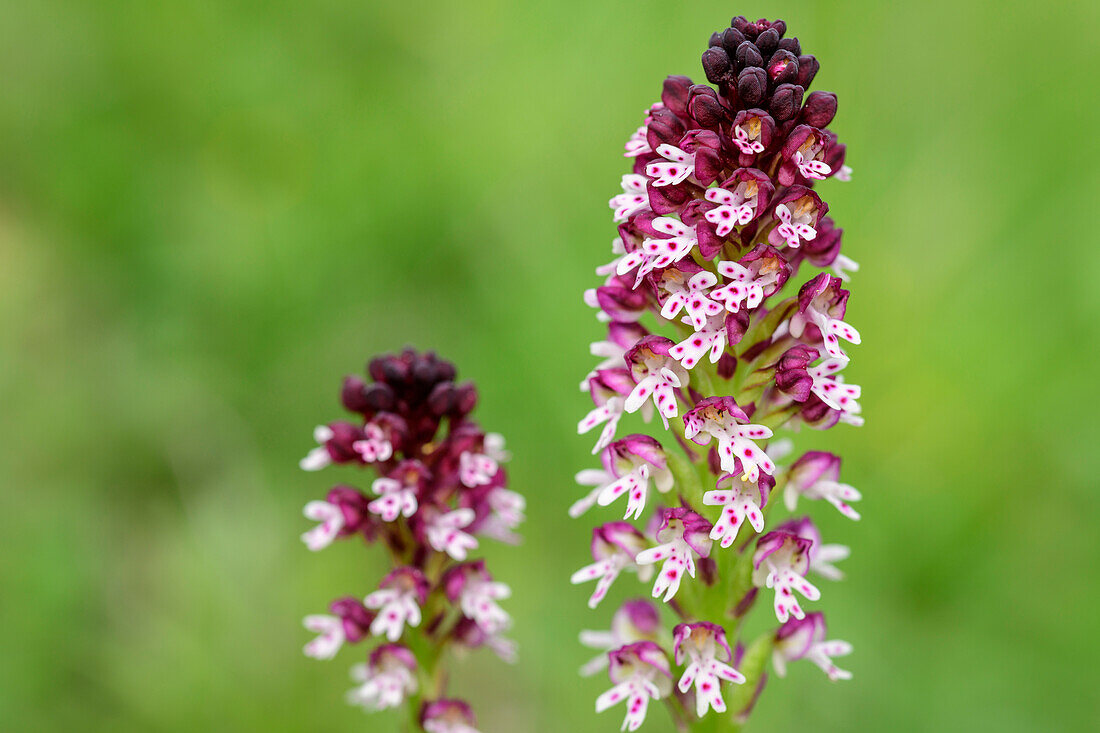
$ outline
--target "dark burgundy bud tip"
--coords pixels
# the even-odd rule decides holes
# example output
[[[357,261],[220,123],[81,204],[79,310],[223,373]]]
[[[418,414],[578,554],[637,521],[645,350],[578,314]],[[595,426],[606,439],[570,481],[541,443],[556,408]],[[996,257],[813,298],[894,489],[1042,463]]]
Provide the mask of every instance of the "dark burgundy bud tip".
[[[799,41],[796,37],[791,37],[782,39],[779,44],[780,49],[788,51],[797,57],[801,54],[801,49]]]
[[[459,417],[463,417],[474,409],[476,405],[478,396],[476,388],[473,383],[466,383],[456,388],[455,406],[451,414]]]
[[[769,109],[773,117],[780,123],[794,118],[801,108],[804,89],[802,87],[790,84],[780,84],[773,93]]]
[[[820,65],[816,58],[811,55],[800,55],[798,58],[798,84],[804,88],[808,88],[819,69]]]
[[[688,107],[689,114],[701,127],[715,129],[723,122],[728,120],[726,108],[715,97],[705,94],[697,94],[691,98]]]
[[[730,58],[734,58],[738,47],[742,43],[746,40],[745,36],[738,30],[734,28],[727,28],[721,35],[721,46],[726,51]]]
[[[824,129],[834,118],[837,110],[837,98],[834,93],[823,91],[814,91],[806,97],[801,114],[801,121],[813,127]]]
[[[738,46],[736,53],[736,60],[738,68],[759,67],[763,67],[763,57],[756,45],[749,41],[745,41]]]
[[[780,33],[773,27],[760,33],[757,37],[755,42],[761,55],[766,58],[772,55],[779,48]]]
[[[427,401],[429,409],[433,415],[440,417],[451,412],[454,408],[456,404],[457,396],[455,387],[450,383],[444,382],[436,385],[428,397]]]
[[[772,81],[775,85],[794,82],[797,78],[798,64],[797,57],[790,52],[780,49],[775,52],[770,59],[765,67],[768,74]]]
[[[733,66],[726,51],[720,47],[712,47],[702,54],[702,64],[707,78],[711,83],[719,85],[728,83],[733,75]]]
[[[669,76],[664,82],[661,99],[664,106],[681,117],[686,115],[689,90],[693,83],[690,78],[683,76]]]
[[[767,75],[763,68],[757,67],[750,67],[745,69],[738,75],[737,88],[739,99],[744,106],[755,106],[763,100],[767,89]]]
[[[369,410],[373,412],[392,411],[395,406],[395,396],[393,390],[387,385],[383,383],[376,383],[366,387],[363,393],[363,399]]]
[[[340,396],[343,406],[350,411],[363,414],[372,411],[365,398],[365,393],[366,383],[360,378],[353,376],[347,376],[343,383]]]
[[[716,47],[721,46],[722,40],[722,32],[718,31],[712,33],[709,40],[709,47]]]

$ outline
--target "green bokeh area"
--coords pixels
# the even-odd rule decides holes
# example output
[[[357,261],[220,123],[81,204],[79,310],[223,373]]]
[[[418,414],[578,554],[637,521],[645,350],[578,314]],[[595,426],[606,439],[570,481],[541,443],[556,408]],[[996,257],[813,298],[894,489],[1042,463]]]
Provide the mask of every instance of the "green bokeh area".
[[[356,648],[325,664],[303,658],[300,619],[343,593],[364,594],[380,575],[379,556],[348,542],[315,556],[299,543],[302,505],[351,473],[304,474],[295,468],[315,424],[338,417],[337,384],[372,354],[410,344],[436,348],[482,386],[481,421],[510,439],[513,487],[527,495],[531,514],[521,548],[487,547],[494,573],[511,584],[521,663],[512,669],[481,653],[457,665],[453,689],[473,700],[485,731],[617,731],[622,711],[595,716],[592,704],[607,680],[579,680],[579,628],[606,628],[610,607],[592,613],[567,576],[586,561],[590,523],[566,518],[591,442],[575,434],[587,400],[575,389],[600,328],[580,298],[615,234],[606,203],[628,166],[620,150],[669,73],[702,76],[697,61],[710,33],[736,14],[780,16],[824,64],[815,86],[839,93],[838,132],[847,143],[855,180],[820,187],[845,235],[845,251],[860,262],[848,315],[864,337],[848,373],[863,389],[867,427],[801,435],[801,446],[842,451],[846,478],[865,493],[856,525],[819,511],[828,539],[853,546],[846,582],[822,586],[832,634],[855,644],[851,683],[833,684],[806,662],[770,683],[753,720],[756,731],[1074,731],[1100,728],[1098,595],[1097,384],[1100,249],[1095,245],[1097,4],[1082,2],[808,4],[498,2],[3,2],[0,27],[0,444],[0,730],[392,730],[396,716],[367,716],[342,702]],[[658,708],[645,730],[671,730]]]

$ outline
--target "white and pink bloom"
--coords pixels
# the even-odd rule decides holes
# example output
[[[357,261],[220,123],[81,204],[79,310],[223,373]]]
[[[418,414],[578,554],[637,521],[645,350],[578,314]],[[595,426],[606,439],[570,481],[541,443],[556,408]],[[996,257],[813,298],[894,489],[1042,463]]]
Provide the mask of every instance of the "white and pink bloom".
[[[363,429],[363,438],[355,442],[351,445],[359,454],[364,462],[370,463],[387,461],[393,456],[393,444],[381,425],[374,422],[368,422]]]
[[[722,303],[727,310],[736,313],[743,306],[748,309],[755,309],[767,298],[779,291],[790,276],[791,268],[789,264],[779,251],[768,245],[761,244],[738,261],[720,261],[717,265],[718,272],[728,279],[727,283],[711,291],[711,298]]]
[[[391,642],[396,642],[401,636],[406,626],[415,627],[421,623],[421,607],[426,601],[428,590],[428,582],[420,570],[413,567],[399,567],[392,571],[382,580],[378,589],[365,597],[363,603],[366,608],[377,611],[376,616],[370,627],[371,635],[384,636]]]
[[[674,218],[662,216],[654,218],[650,224],[655,236],[645,239],[638,248],[628,252],[619,262],[616,269],[617,274],[621,276],[636,270],[633,288],[637,289],[647,274],[653,271],[663,269],[684,259],[698,243],[698,236],[694,227]]]
[[[679,414],[675,390],[688,384],[688,373],[670,353],[675,344],[669,339],[651,335],[643,338],[625,354],[625,359],[636,386],[625,400],[624,408],[627,413],[635,413],[648,401],[652,400],[667,429],[668,419]]]
[[[347,486],[337,486],[332,489],[323,501],[319,500],[311,501],[305,506],[303,513],[307,518],[318,522],[317,526],[301,535],[301,539],[311,551],[318,551],[326,547],[339,537],[359,532],[367,532],[370,527],[369,503],[367,497],[357,490]]]
[[[842,289],[840,280],[825,273],[821,274],[803,285],[798,294],[799,309],[790,319],[790,332],[792,336],[822,342],[827,353],[835,359],[849,359],[839,343],[839,337],[857,345],[862,342],[859,333],[850,325],[843,320],[850,291]]]
[[[776,531],[792,533],[811,542],[809,553],[809,570],[827,579],[836,581],[843,579],[844,573],[836,567],[833,563],[847,559],[850,555],[850,548],[844,545],[824,543],[819,529],[809,517],[802,517],[789,520],[777,526]]]
[[[786,351],[775,366],[775,378],[777,387],[796,401],[805,402],[813,396],[830,409],[836,411],[840,419],[853,424],[862,424],[861,407],[858,402],[861,392],[860,386],[846,384],[839,372],[849,364],[848,358],[828,358],[813,366],[810,365],[818,360],[820,352],[815,347],[799,344]]]
[[[659,700],[671,693],[671,676],[670,667],[666,654],[656,643],[649,641],[639,641],[622,647],[609,653],[609,675],[614,686],[599,696],[596,702],[596,712],[600,713],[626,700],[627,713],[624,719],[623,730],[636,731],[645,720],[650,700]]]
[[[319,614],[307,616],[303,623],[306,629],[319,635],[304,646],[304,652],[307,656],[318,659],[331,659],[345,643],[355,643],[363,639],[367,634],[375,615],[363,606],[357,599],[348,597],[336,600],[329,606],[333,615]]]
[[[775,484],[774,478],[766,474],[761,474],[756,483],[739,479],[741,471],[724,474],[718,481],[716,490],[707,491],[703,496],[703,504],[709,506],[722,506],[721,514],[715,522],[710,534],[711,539],[718,542],[722,548],[728,548],[735,542],[743,522],[747,520],[757,533],[762,532],[764,528],[764,517],[763,508],[767,502],[770,490]]]
[[[669,351],[669,355],[678,361],[684,370],[691,370],[709,351],[709,362],[717,363],[725,351],[729,341],[729,319],[723,312],[718,315],[708,316],[705,324],[694,333],[673,346]]]
[[[599,369],[587,379],[588,388],[595,407],[578,423],[578,434],[586,434],[603,423],[604,426],[591,453],[597,454],[613,441],[619,422],[625,410],[625,397],[633,390],[635,385],[628,371],[624,368],[616,369]]]
[[[812,500],[825,500],[845,516],[854,520],[860,519],[860,515],[849,503],[862,499],[861,495],[854,487],[839,482],[841,458],[833,453],[818,451],[809,451],[793,463],[788,472],[786,485],[784,491],[784,502],[789,511],[795,511],[799,496]]]
[[[404,646],[397,644],[382,644],[371,652],[368,662],[352,666],[351,677],[359,685],[347,694],[348,702],[371,711],[381,710],[396,707],[403,704],[408,697],[417,691],[417,664],[414,655]]]
[[[430,507],[423,512],[418,525],[430,546],[436,551],[445,553],[457,561],[465,560],[469,552],[478,547],[478,540],[466,531],[475,520],[476,515],[473,509],[464,507],[447,511]]]
[[[493,635],[508,628],[511,624],[510,616],[496,602],[511,596],[510,588],[506,584],[494,581],[486,569],[484,560],[479,560],[452,567],[444,576],[441,582],[448,599],[458,604],[463,613],[478,624],[486,633]]]
[[[659,613],[651,602],[641,599],[626,601],[613,615],[610,629],[606,631],[585,630],[580,632],[580,643],[585,646],[602,652],[581,667],[580,674],[587,677],[605,669],[609,663],[608,652],[628,644],[643,640],[656,641],[661,627]]]
[[[386,522],[393,522],[400,516],[407,518],[412,517],[418,510],[418,495],[426,481],[428,470],[419,461],[407,460],[400,463],[389,476],[376,479],[372,484],[372,490],[379,498],[372,501],[368,506],[370,512],[379,516]]]
[[[791,619],[777,630],[773,654],[773,666],[780,677],[785,677],[787,663],[801,659],[806,659],[822,669],[831,680],[846,680],[852,677],[851,672],[838,668],[833,662],[833,658],[850,654],[853,648],[848,642],[839,640],[826,640],[827,631],[824,616],[821,612],[813,612],[800,619]]]
[[[591,546],[591,552],[594,562],[576,571],[571,577],[571,583],[575,585],[596,580],[597,584],[588,601],[588,606],[593,609],[598,606],[622,571],[628,569],[637,572],[642,580],[648,580],[652,573],[652,567],[640,567],[635,559],[648,544],[641,532],[626,522],[610,522],[594,528]]]
[[[645,169],[646,175],[651,178],[654,186],[659,187],[680,184],[689,178],[695,171],[695,155],[685,151],[678,147],[664,143],[656,148],[656,153],[665,160],[648,164]]]
[[[677,665],[684,664],[686,656],[688,663],[678,682],[678,689],[685,694],[694,686],[696,714],[702,718],[710,708],[719,713],[725,712],[726,704],[721,693],[721,681],[739,684],[745,683],[745,677],[730,665],[733,656],[726,638],[725,631],[721,626],[708,622],[680,623],[674,630],[674,657]]]
[[[476,728],[476,719],[469,705],[462,700],[441,699],[425,703],[421,710],[420,719],[421,725],[427,733],[480,733]]]
[[[671,320],[682,311],[686,311],[687,317],[696,330],[702,329],[706,324],[709,317],[723,313],[723,306],[708,297],[708,290],[718,282],[716,275],[701,268],[693,262],[685,261],[664,271],[658,281],[659,290],[664,293],[664,300],[660,313],[662,317]]]
[[[770,232],[767,242],[777,247],[784,245],[792,249],[797,248],[804,242],[812,241],[818,234],[818,220],[826,214],[828,207],[815,192],[804,186],[796,185],[791,187],[774,201],[773,214],[778,223]]]
[[[759,538],[753,560],[753,581],[756,586],[775,589],[774,607],[777,619],[783,624],[791,616],[801,619],[805,615],[794,594],[795,589],[809,600],[818,600],[821,592],[805,578],[810,566],[810,551],[813,544],[811,540],[787,531],[773,531]]]
[[[744,410],[739,407],[732,397],[711,397],[700,400],[684,417],[685,437],[701,445],[709,443],[712,437],[717,440],[717,448],[723,472],[732,473],[742,471],[747,481],[757,482],[761,471],[772,476],[776,465],[754,441],[770,438],[773,432],[764,426],[748,424],[749,419]]]
[[[718,237],[725,237],[737,226],[744,226],[759,217],[766,209],[774,187],[767,175],[761,171],[750,168],[740,168],[720,187],[708,188],[704,195],[706,200],[719,205],[705,213],[705,218],[716,227],[715,232]]]
[[[665,602],[671,601],[679,589],[684,575],[694,578],[696,574],[695,556],[708,557],[711,549],[711,523],[700,515],[686,508],[679,507],[660,511],[661,525],[657,533],[658,546],[639,552],[634,561],[639,565],[648,565],[663,562],[661,569],[657,573],[652,592],[653,597],[658,598],[663,594]]]
[[[644,176],[635,174],[628,174],[623,176],[621,182],[623,193],[615,196],[609,201],[609,205],[614,211],[614,222],[623,222],[633,215],[648,208],[649,204],[647,189],[647,180]]]

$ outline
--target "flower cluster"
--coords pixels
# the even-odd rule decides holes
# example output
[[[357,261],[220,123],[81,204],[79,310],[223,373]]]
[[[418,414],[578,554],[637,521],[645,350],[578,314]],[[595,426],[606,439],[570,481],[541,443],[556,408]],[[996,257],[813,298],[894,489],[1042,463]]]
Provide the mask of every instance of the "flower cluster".
[[[509,662],[515,657],[514,644],[502,636],[512,621],[497,602],[511,594],[507,585],[493,579],[482,560],[469,559],[483,536],[513,543],[518,539],[513,531],[524,520],[524,497],[507,489],[503,462],[508,458],[500,435],[483,432],[469,416],[478,398],[473,384],[455,385],[455,367],[430,353],[406,352],[374,359],[367,366],[371,384],[357,377],[346,377],[341,392],[342,405],[358,418],[317,427],[313,435],[319,444],[301,462],[301,468],[312,472],[334,463],[373,468],[377,475],[367,492],[344,484],[333,487],[323,500],[309,501],[303,513],[318,524],[301,536],[309,550],[319,551],[337,540],[356,537],[385,546],[393,567],[365,597],[343,597],[330,604],[330,613],[306,616],[305,627],[318,635],[304,647],[307,656],[330,660],[343,645],[376,640],[366,662],[351,668],[356,687],[346,695],[349,702],[373,711],[407,704],[412,722],[430,733],[476,733],[473,713],[464,701],[442,699],[444,678],[441,662],[445,650],[487,646]]]
[[[859,492],[840,481],[840,457],[816,449],[787,462],[794,445],[776,432],[860,423],[860,388],[846,383],[840,373],[849,365],[848,344],[860,344],[859,332],[845,321],[849,292],[844,286],[859,265],[840,253],[842,236],[816,186],[827,178],[850,179],[844,147],[828,127],[838,108],[834,93],[807,90],[820,66],[786,30],[785,22],[738,18],[711,38],[701,62],[711,86],[673,75],[624,149],[634,166],[609,204],[619,231],[612,248],[614,260],[596,270],[606,280],[584,296],[607,327],[607,338],[592,345],[592,353],[604,359],[581,383],[595,405],[577,426],[581,434],[601,428],[594,447],[603,467],[578,473],[578,482],[592,488],[569,509],[575,518],[598,506],[625,509],[625,520],[600,523],[593,531],[592,563],[573,574],[573,583],[596,582],[588,606],[597,608],[623,570],[636,573],[680,620],[669,634],[651,603],[633,600],[619,610],[609,632],[585,632],[581,641],[607,651],[607,664],[589,663],[586,673],[607,666],[614,686],[597,699],[597,711],[626,701],[625,728],[637,729],[651,700],[665,700],[682,728],[713,710],[744,720],[764,685],[766,658],[781,677],[790,661],[807,658],[836,680],[850,677],[830,660],[851,650],[846,642],[826,640],[824,616],[801,607],[823,595],[810,577],[840,578],[834,562],[847,556],[848,548],[825,543],[809,517],[775,517],[773,493],[781,490],[787,511],[795,511],[799,500],[824,500],[853,520]],[[747,644],[731,643],[762,591],[771,596],[773,629]],[[636,412],[664,438],[620,431],[624,417]]]

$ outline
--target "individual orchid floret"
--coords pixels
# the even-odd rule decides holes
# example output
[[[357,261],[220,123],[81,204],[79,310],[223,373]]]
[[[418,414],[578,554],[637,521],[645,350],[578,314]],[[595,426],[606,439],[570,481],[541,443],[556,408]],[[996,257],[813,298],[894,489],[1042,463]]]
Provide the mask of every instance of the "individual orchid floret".
[[[609,200],[609,205],[614,211],[614,222],[623,222],[633,215],[648,208],[649,202],[647,191],[647,180],[644,176],[636,174],[627,174],[622,177],[622,184],[623,193],[616,196]]]
[[[684,415],[685,437],[701,445],[706,445],[713,436],[717,441],[722,470],[731,473],[742,471],[747,481],[757,482],[761,471],[769,475],[774,474],[775,464],[754,441],[772,437],[772,431],[764,426],[748,424],[748,417],[731,396],[705,398],[697,403],[695,407]]]
[[[727,284],[713,290],[710,296],[715,300],[722,302],[729,312],[738,312],[742,306],[751,309],[758,307],[764,300],[780,290],[790,276],[791,267],[779,251],[770,246],[761,244],[738,261],[720,261],[717,266],[718,272],[730,280]]]
[[[460,454],[459,478],[463,485],[471,488],[489,484],[499,470],[499,463],[489,455],[467,451]]]
[[[608,335],[606,340],[594,342],[590,345],[590,353],[602,359],[586,377],[581,384],[581,391],[590,390],[588,382],[599,370],[617,368],[624,368],[624,356],[641,339],[647,335],[647,331],[639,324],[632,322],[611,322],[608,327]]]
[[[596,702],[596,713],[602,712],[625,700],[628,704],[622,730],[636,731],[644,722],[650,700],[659,700],[671,693],[671,673],[666,653],[653,641],[639,641],[609,653],[609,675],[614,686],[599,696]]]
[[[661,627],[659,613],[652,603],[646,600],[637,599],[626,602],[613,614],[610,631],[596,631],[586,630],[580,632],[580,642],[585,646],[602,652],[583,666],[580,672],[582,676],[590,676],[606,668],[609,662],[608,652],[628,644],[643,640],[656,641],[657,634]]]
[[[647,127],[644,125],[638,128],[631,136],[625,145],[624,157],[637,157],[652,152],[647,139]]]
[[[508,628],[511,623],[511,617],[495,602],[511,595],[510,589],[506,584],[494,581],[486,569],[483,559],[455,566],[446,572],[442,580],[442,585],[446,595],[452,602],[457,602],[463,613],[476,622],[487,634],[495,634]]]
[[[661,216],[652,220],[650,225],[654,232],[665,236],[657,236],[645,239],[640,247],[629,253],[620,260],[616,270],[617,274],[621,276],[637,269],[633,286],[636,290],[646,275],[653,271],[663,269],[682,260],[698,243],[698,238],[695,228],[669,216]]]
[[[799,247],[802,242],[813,240],[817,235],[818,220],[827,213],[828,207],[813,190],[802,186],[796,185],[791,187],[776,200],[774,207],[774,215],[779,224],[769,233],[768,242],[775,246],[785,245],[793,249]]]
[[[664,161],[649,163],[645,169],[646,176],[652,178],[653,186],[660,187],[680,184],[689,178],[695,171],[695,155],[687,152],[676,146],[667,144],[661,144],[656,149],[657,154],[662,157]]]
[[[680,623],[674,630],[674,655],[676,664],[683,664],[686,656],[688,664],[678,682],[678,689],[685,694],[694,686],[695,692],[696,715],[702,718],[710,708],[719,713],[725,712],[726,705],[721,693],[720,684],[723,680],[737,684],[744,684],[746,678],[729,664],[733,656],[726,638],[725,631],[721,626],[708,622]]]
[[[832,168],[826,161],[829,140],[819,130],[808,125],[798,125],[789,135],[780,154],[783,161],[779,171],[778,180],[783,185],[790,185],[800,176],[805,179],[824,180],[832,173]]]
[[[464,507],[448,511],[443,511],[433,508],[426,509],[423,521],[423,532],[430,546],[437,551],[446,553],[457,561],[465,560],[469,551],[478,547],[478,540],[465,531],[475,521],[476,515],[472,509]]]
[[[786,351],[776,366],[776,383],[779,389],[797,401],[804,402],[813,394],[830,408],[843,413],[858,415],[861,409],[857,401],[861,394],[861,388],[856,385],[847,385],[838,373],[849,363],[846,359],[830,358],[813,367],[809,365],[818,359],[820,353],[816,348],[800,344]]]
[[[763,213],[774,190],[774,186],[766,174],[753,168],[742,168],[737,171],[719,187],[707,188],[704,199],[720,205],[706,212],[705,218],[716,226],[715,232],[717,236],[724,237],[730,233],[735,226],[743,226],[757,218]]]
[[[722,511],[710,533],[711,539],[719,542],[721,548],[728,548],[735,542],[742,524],[746,519],[757,533],[763,531],[764,525],[763,508],[767,502],[769,493],[775,482],[773,478],[767,474],[761,474],[756,483],[737,479],[739,472],[727,473],[719,479],[716,490],[707,491],[703,497],[703,504],[710,506],[722,506]]]
[[[723,312],[723,306],[708,297],[708,290],[719,282],[715,274],[700,268],[692,262],[686,261],[673,268],[669,268],[662,273],[659,286],[666,296],[660,312],[665,319],[673,320],[683,309],[696,330],[700,330],[706,325],[708,317],[717,315]]]
[[[363,602],[368,609],[377,610],[377,615],[371,625],[370,630],[373,635],[384,636],[391,642],[396,642],[401,636],[406,625],[412,627],[419,626],[421,619],[421,606],[425,603],[428,590],[428,582],[421,571],[413,567],[400,567],[390,572],[381,582],[379,589],[367,595]]]
[[[771,144],[775,128],[775,122],[772,117],[762,110],[758,109],[749,109],[738,112],[734,120],[733,131],[733,142],[741,154],[740,165],[748,165]]]
[[[330,607],[332,615],[321,614],[308,616],[304,619],[304,626],[319,636],[308,643],[303,650],[306,655],[318,659],[331,659],[344,643],[355,643],[364,639],[375,616],[356,599],[348,597],[334,601]]]
[[[302,512],[306,518],[319,522],[317,526],[301,535],[303,541],[311,551],[318,551],[328,546],[338,537],[362,530],[366,525],[369,519],[368,499],[356,489],[345,486],[337,486],[331,490],[324,501],[315,500],[308,503]]]
[[[372,490],[379,498],[372,501],[368,506],[370,512],[380,516],[385,522],[394,522],[399,516],[412,517],[418,509],[418,501],[417,497],[429,475],[428,469],[418,461],[406,460],[401,462],[389,476],[376,479],[372,484]]]
[[[637,412],[647,400],[651,399],[667,428],[668,419],[678,414],[677,398],[674,390],[688,384],[688,373],[669,352],[675,345],[670,339],[650,334],[642,339],[626,353],[625,359],[636,386],[625,400],[624,407],[627,413]]]
[[[595,406],[578,424],[578,434],[586,434],[601,424],[605,425],[591,453],[596,454],[610,444],[613,439],[624,410],[625,397],[632,391],[635,385],[627,369],[598,369],[593,376],[588,379],[588,387]]]
[[[665,452],[658,441],[647,435],[633,434],[609,445],[604,454],[605,470],[616,479],[601,487],[596,501],[602,506],[608,506],[625,494],[627,498],[627,507],[624,518],[639,518],[645,506],[651,479],[660,493],[666,493],[672,488],[673,478],[667,465]]]
[[[476,728],[476,719],[469,705],[462,700],[441,699],[424,703],[420,715],[420,721],[421,725],[427,733],[480,733]]]
[[[484,501],[490,512],[477,524],[477,532],[493,539],[510,544],[516,544],[520,543],[520,537],[513,531],[525,521],[526,502],[524,497],[518,493],[507,489],[502,486],[497,486],[490,489],[484,497]]]
[[[676,595],[685,573],[693,579],[697,573],[693,555],[708,557],[712,546],[709,534],[712,528],[711,523],[698,514],[684,507],[661,510],[662,524],[657,533],[658,546],[639,552],[635,560],[638,565],[648,565],[663,561],[662,568],[657,574],[652,593],[655,598],[664,594],[663,601],[668,602]]]
[[[359,460],[359,454],[352,446],[362,438],[362,431],[355,426],[344,422],[339,422],[329,425],[322,425],[315,427],[313,435],[314,439],[319,445],[308,453],[299,463],[300,468],[307,471],[317,471],[333,463],[343,463]]]
[[[844,573],[836,567],[833,563],[847,559],[850,555],[850,548],[844,545],[823,543],[820,531],[811,519],[807,517],[803,517],[789,520],[777,526],[776,531],[788,532],[808,540],[812,543],[809,551],[809,570],[827,579],[836,581],[843,579]]]
[[[858,345],[861,341],[859,333],[851,326],[842,320],[850,292],[842,288],[840,279],[822,273],[803,285],[798,294],[799,309],[790,319],[790,334],[796,338],[813,341],[821,340],[829,356],[838,359],[849,359],[840,346],[838,337]]]
[[[803,618],[805,614],[794,595],[796,589],[809,600],[819,600],[820,591],[806,580],[805,575],[809,569],[812,541],[789,532],[773,531],[759,538],[753,560],[753,582],[758,587],[772,588],[775,592],[774,606],[777,619],[783,624],[790,617]]]
[[[856,272],[860,269],[859,263],[842,254],[838,254],[830,267],[836,277],[847,283],[851,278],[848,272]]]
[[[359,685],[347,694],[348,702],[375,711],[399,706],[417,690],[417,666],[415,656],[405,647],[398,644],[382,644],[371,652],[368,662],[355,665],[351,670],[351,677]]]
[[[669,351],[670,356],[678,360],[684,370],[691,370],[709,351],[709,361],[716,364],[725,352],[729,339],[728,319],[725,313],[717,315],[708,316],[705,324],[694,333],[672,347]]]
[[[355,442],[351,445],[359,454],[364,462],[370,463],[387,461],[393,456],[393,444],[381,426],[373,422],[368,422],[363,429],[363,438]]]
[[[847,484],[838,483],[841,458],[833,453],[818,451],[808,451],[790,466],[784,491],[784,502],[789,511],[795,511],[799,495],[811,500],[824,499],[835,507],[841,514],[854,520],[860,519],[860,514],[849,504],[862,498],[858,490]]]
[[[624,569],[636,569],[641,579],[648,580],[652,569],[648,567],[639,567],[634,559],[647,545],[645,538],[639,531],[627,522],[611,522],[594,528],[591,546],[592,556],[595,562],[580,569],[570,577],[573,585],[597,580],[596,587],[589,599],[588,604],[589,608],[596,608],[606,595],[613,583]]]
[[[848,642],[837,640],[826,640],[826,626],[824,615],[819,612],[813,612],[800,619],[791,619],[778,629],[773,650],[773,665],[777,674],[781,677],[785,677],[787,663],[801,659],[807,659],[823,670],[831,680],[846,680],[852,677],[851,672],[839,668],[832,662],[833,658],[850,654],[853,648]]]

